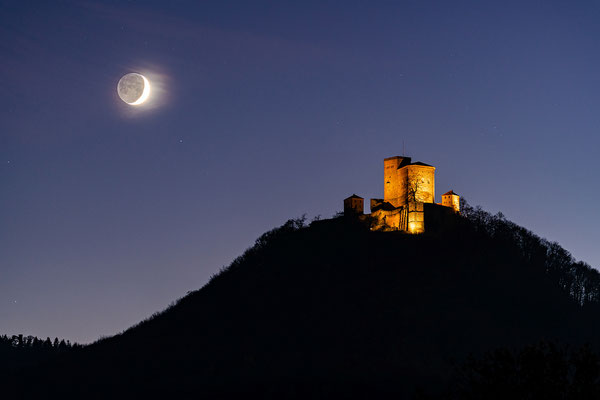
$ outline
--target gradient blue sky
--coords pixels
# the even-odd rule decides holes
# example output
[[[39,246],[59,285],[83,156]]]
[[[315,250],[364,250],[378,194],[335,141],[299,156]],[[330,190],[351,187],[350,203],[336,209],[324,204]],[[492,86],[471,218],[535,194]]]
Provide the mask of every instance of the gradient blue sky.
[[[342,199],[354,192],[366,198],[383,196],[383,158],[401,154],[404,140],[408,156],[437,166],[437,199],[450,188],[491,212],[502,211],[507,217],[571,251],[576,258],[600,267],[599,178],[600,2],[457,1],[173,2],[47,2],[1,1],[0,10],[0,333],[61,337],[84,342],[121,331],[203,284],[265,231],[301,214],[330,216],[342,208]],[[147,73],[154,85],[153,106],[133,111],[118,99],[115,89],[120,76],[133,71]]]

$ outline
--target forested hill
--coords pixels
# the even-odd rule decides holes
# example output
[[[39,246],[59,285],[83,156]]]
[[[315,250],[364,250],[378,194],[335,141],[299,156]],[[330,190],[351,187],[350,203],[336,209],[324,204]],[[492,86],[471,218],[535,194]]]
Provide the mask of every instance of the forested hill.
[[[210,280],[205,287],[184,297],[173,306],[117,336],[100,341],[43,366],[14,374],[5,386],[24,398],[221,398],[259,397],[264,398],[397,398],[444,393],[456,381],[457,366],[463,365],[470,353],[476,358],[496,348],[519,349],[543,340],[576,348],[589,340],[594,348],[600,339],[599,274],[584,263],[576,263],[567,251],[502,218],[466,206],[463,213],[441,231],[412,236],[397,232],[374,232],[351,219],[339,218],[307,224],[302,220],[292,220],[260,237],[255,245]]]

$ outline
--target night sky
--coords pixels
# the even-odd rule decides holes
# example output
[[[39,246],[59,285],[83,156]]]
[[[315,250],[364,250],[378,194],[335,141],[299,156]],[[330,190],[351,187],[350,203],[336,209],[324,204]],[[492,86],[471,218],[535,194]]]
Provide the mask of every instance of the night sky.
[[[329,217],[342,208],[342,199],[354,193],[367,198],[383,196],[383,157],[405,154],[436,167],[436,198],[451,189],[492,213],[501,211],[510,219],[565,247],[577,258],[599,268],[600,192],[598,160],[600,141],[600,2],[482,1],[245,2],[45,2],[3,1],[0,10],[0,333],[60,337],[85,343],[123,330],[206,283],[209,277],[247,249],[261,233],[300,215]],[[130,72],[144,73],[152,84],[151,102],[135,109],[120,100],[115,89],[120,77]]]

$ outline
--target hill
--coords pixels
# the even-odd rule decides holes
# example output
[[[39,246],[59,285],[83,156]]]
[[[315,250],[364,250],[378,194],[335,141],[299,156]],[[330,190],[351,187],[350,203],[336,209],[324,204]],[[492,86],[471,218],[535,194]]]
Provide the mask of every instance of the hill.
[[[599,338],[598,273],[583,263],[576,263],[567,251],[504,219],[467,206],[463,215],[440,230],[420,235],[373,231],[351,219],[335,218],[306,225],[303,220],[292,220],[260,237],[253,246],[199,290],[191,293],[169,308],[119,335],[100,341],[31,369],[8,374],[5,386],[13,396],[24,398],[222,398],[226,397],[295,398],[398,398],[445,394],[457,379],[456,370],[470,356],[480,358],[495,348],[518,349],[546,340],[561,345],[579,346],[589,341],[594,349]]]

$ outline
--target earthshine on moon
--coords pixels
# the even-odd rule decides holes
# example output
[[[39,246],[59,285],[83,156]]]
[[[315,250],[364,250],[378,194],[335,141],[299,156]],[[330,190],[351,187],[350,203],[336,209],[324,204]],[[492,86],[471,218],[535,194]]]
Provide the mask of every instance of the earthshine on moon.
[[[123,76],[119,81],[117,87],[117,91],[120,98],[126,103],[130,105],[141,105],[147,100],[150,94],[150,84],[147,78],[140,74],[136,73],[130,73]]]

